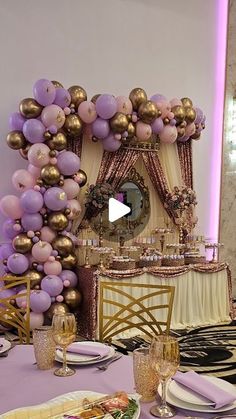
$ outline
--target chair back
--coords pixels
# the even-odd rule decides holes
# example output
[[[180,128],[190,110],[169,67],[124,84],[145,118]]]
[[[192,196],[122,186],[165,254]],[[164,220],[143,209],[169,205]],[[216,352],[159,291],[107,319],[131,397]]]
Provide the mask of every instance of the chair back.
[[[30,278],[24,277],[19,277],[8,275],[0,278],[1,281],[4,281],[4,285],[0,289],[0,325],[8,325],[13,327],[17,329],[18,334],[20,343],[30,343]],[[25,307],[21,308],[17,306],[15,301],[19,296],[14,289],[15,294],[14,294],[9,297],[4,297],[4,290],[9,290],[19,286],[25,286],[26,290],[25,292],[21,292],[20,297],[25,299],[26,303]]]
[[[99,340],[104,341],[110,341],[115,337],[125,337],[140,333],[150,337],[164,332],[169,334],[175,288],[174,286],[169,286],[150,284],[142,284],[133,282],[113,281],[99,281],[99,307],[98,311],[99,321]]]

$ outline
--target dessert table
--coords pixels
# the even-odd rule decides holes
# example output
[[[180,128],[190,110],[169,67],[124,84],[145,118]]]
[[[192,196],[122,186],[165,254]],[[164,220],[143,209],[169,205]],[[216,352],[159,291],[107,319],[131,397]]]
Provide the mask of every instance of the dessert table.
[[[111,364],[107,370],[102,372],[96,369],[95,365],[91,366],[75,367],[77,370],[75,375],[68,377],[58,377],[53,374],[53,369],[44,371],[36,369],[33,346],[29,345],[18,345],[9,351],[9,356],[0,358],[1,369],[0,378],[0,418],[4,419],[4,413],[17,408],[39,404],[63,394],[75,391],[92,391],[106,394],[110,394],[116,391],[123,390],[129,393],[135,393],[134,387],[132,361],[132,356],[123,356],[117,361]],[[216,415],[178,410],[178,414],[174,417],[177,419],[190,418],[211,418]],[[140,419],[145,419],[154,417],[149,413],[150,408],[154,403],[142,403]],[[232,410],[228,413],[232,414]]]
[[[83,300],[79,312],[79,322],[80,334],[88,339],[92,339],[96,338],[98,325],[97,307],[98,303],[99,285],[100,280],[105,281],[117,280],[127,282],[135,282],[145,284],[170,285],[175,287],[175,293],[171,323],[171,329],[183,329],[193,327],[197,327],[228,322],[231,320],[230,314],[232,313],[232,292],[231,273],[228,264],[224,263],[205,263],[207,264],[188,265],[172,267],[156,267],[137,269],[130,271],[115,271],[109,270],[99,271],[94,268],[85,268],[81,267],[78,269],[79,285],[83,295]]]

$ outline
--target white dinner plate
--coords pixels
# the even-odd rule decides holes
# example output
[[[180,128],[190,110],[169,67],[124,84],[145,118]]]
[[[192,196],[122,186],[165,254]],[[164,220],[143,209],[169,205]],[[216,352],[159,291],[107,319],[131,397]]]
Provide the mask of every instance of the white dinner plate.
[[[61,395],[44,403],[38,405],[20,408],[7,412],[0,416],[3,419],[13,419],[17,418],[28,419],[36,419],[40,418],[49,419],[56,419],[63,418],[62,414],[69,414],[68,408],[69,403],[72,402],[71,410],[75,410],[75,404],[73,404],[73,401],[79,401],[85,398],[87,398],[92,401],[93,401],[106,395],[90,391],[77,391]],[[135,399],[137,403],[138,409],[135,413],[132,419],[138,419],[140,415],[140,406],[137,394],[129,394],[129,397]],[[60,410],[60,406],[63,408]]]
[[[93,364],[107,360],[114,356],[115,352],[115,348],[109,347],[109,353],[103,357],[94,357],[77,354],[78,353],[67,352],[66,356],[67,362],[70,364],[83,365],[88,365]],[[56,350],[56,355],[55,359],[59,362],[63,362],[63,354],[61,350]],[[93,346],[98,346],[105,347],[103,346],[108,346],[99,342],[90,342],[86,341],[84,343],[87,347],[88,345]],[[77,343],[81,345],[84,342],[79,342]]]
[[[4,338],[0,338],[0,353],[2,353],[9,350],[11,347],[11,343],[7,340]]]
[[[233,409],[236,408],[236,401],[233,403],[229,405],[224,406],[218,409],[215,408],[208,405],[203,405],[201,401],[200,404],[191,403],[180,399],[178,398],[170,392],[169,387],[167,390],[167,402],[172,405],[180,408],[198,412],[211,413],[228,411]],[[225,381],[215,377],[211,376],[204,376],[204,379],[205,378],[222,389],[236,396],[236,391],[235,387],[231,384]],[[161,395],[161,387],[159,386],[158,390]]]

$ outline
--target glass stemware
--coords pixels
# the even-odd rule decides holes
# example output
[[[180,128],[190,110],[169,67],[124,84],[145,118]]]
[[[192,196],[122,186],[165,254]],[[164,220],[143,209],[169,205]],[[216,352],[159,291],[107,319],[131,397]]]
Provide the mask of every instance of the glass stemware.
[[[61,377],[70,376],[74,374],[75,370],[68,367],[66,359],[66,350],[68,345],[72,343],[75,339],[76,335],[76,322],[74,314],[70,313],[64,314],[57,314],[53,316],[52,324],[53,330],[53,338],[56,344],[62,348],[63,352],[63,366],[60,368],[55,370],[54,374]]]
[[[178,342],[176,338],[166,335],[160,335],[154,337],[151,343],[150,350],[150,355],[152,368],[154,368],[158,375],[161,383],[161,401],[160,405],[153,406],[150,411],[151,414],[158,417],[172,417],[175,415],[175,411],[167,405],[166,400],[166,394],[167,382],[176,372],[179,366],[180,359]]]

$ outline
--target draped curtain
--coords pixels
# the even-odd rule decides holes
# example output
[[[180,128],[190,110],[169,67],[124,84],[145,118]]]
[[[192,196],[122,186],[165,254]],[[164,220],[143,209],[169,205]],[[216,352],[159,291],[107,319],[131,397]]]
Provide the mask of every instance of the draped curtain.
[[[193,188],[193,181],[192,160],[192,140],[188,140],[190,141],[183,143],[178,142],[178,153],[180,164],[182,176],[184,182],[187,187],[192,188]]]

